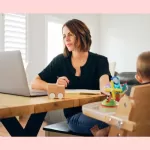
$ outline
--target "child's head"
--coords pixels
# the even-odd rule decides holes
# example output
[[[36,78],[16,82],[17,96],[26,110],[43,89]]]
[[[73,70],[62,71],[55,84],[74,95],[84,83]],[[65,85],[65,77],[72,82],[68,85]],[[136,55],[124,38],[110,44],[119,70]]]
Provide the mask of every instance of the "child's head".
[[[150,51],[146,51],[148,52],[144,52],[139,55],[137,60],[136,67],[137,71],[136,78],[140,83],[150,82]]]

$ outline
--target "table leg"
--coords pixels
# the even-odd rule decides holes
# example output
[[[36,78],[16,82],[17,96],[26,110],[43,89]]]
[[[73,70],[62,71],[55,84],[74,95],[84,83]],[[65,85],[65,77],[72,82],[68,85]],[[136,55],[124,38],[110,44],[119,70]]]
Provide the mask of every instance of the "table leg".
[[[1,119],[1,121],[4,126],[7,130],[11,136],[37,136],[38,133],[45,117],[46,116],[46,112],[42,113],[32,114],[31,115],[24,129],[19,122],[16,118],[16,117],[7,118]]]

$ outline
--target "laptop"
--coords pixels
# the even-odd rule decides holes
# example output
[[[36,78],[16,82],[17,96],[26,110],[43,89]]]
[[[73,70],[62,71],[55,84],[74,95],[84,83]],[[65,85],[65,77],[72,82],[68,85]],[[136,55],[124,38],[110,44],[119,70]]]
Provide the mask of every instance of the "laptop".
[[[0,93],[13,94],[13,95],[26,96],[28,97],[33,96],[43,96],[47,95],[47,92],[42,90],[34,90],[29,87],[27,80],[26,74],[23,63],[20,51],[2,51],[4,52],[0,52]]]

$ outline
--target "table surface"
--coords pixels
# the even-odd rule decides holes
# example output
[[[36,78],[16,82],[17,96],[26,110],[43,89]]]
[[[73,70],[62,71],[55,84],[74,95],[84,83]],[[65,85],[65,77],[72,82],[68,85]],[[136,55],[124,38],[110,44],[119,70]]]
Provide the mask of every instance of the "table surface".
[[[6,118],[16,116],[28,115],[31,114],[43,112],[47,112],[53,110],[67,108],[76,107],[81,106],[88,103],[100,101],[104,99],[105,99],[105,97],[104,95],[96,94],[90,94],[92,95],[86,94],[66,94],[64,99],[49,99],[48,96],[32,97],[26,97],[13,95],[5,94],[0,94],[0,118]]]

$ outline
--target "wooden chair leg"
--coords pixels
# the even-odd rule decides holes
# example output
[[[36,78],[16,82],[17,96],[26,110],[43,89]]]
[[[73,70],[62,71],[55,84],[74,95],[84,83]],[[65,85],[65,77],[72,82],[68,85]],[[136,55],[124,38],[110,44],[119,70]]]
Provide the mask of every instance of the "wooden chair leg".
[[[127,131],[126,131],[122,129],[120,129],[114,126],[113,125],[110,129],[108,137],[109,136],[117,137],[118,135],[118,137],[122,136],[126,136],[127,135]]]

